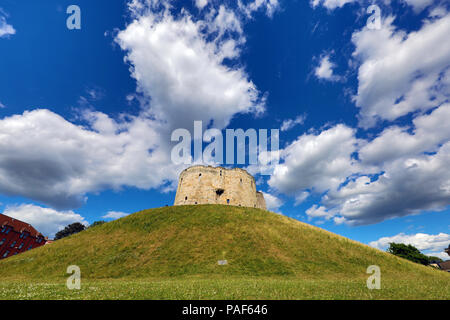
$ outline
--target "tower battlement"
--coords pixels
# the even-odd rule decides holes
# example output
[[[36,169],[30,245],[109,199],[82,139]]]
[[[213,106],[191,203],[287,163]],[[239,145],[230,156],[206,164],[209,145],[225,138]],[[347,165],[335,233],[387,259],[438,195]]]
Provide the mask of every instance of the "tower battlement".
[[[227,169],[222,167],[202,166],[194,166],[184,170],[180,175],[175,201],[174,205],[216,204],[239,206],[266,209],[266,205],[263,193],[257,191],[254,177],[245,170],[238,168]]]

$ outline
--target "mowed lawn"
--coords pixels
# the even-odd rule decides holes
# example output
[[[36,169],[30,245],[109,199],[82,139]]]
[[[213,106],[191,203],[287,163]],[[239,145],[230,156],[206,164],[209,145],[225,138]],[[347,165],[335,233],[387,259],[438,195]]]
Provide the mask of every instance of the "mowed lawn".
[[[432,299],[450,300],[450,280],[445,276],[441,280],[433,279],[426,281],[414,281],[414,279],[381,279],[381,289],[368,289],[364,278],[358,279],[291,279],[279,277],[271,278],[264,278],[234,277],[223,279],[216,279],[195,277],[191,278],[167,279],[162,280],[152,279],[123,279],[81,280],[81,290],[69,290],[64,280],[41,281],[9,280],[0,282],[0,300],[69,300],[73,299],[118,300],[170,300],[174,299],[205,300],[265,300],[290,300],[327,299],[336,300],[347,299],[358,300],[362,299],[367,300],[379,299],[412,300]]]

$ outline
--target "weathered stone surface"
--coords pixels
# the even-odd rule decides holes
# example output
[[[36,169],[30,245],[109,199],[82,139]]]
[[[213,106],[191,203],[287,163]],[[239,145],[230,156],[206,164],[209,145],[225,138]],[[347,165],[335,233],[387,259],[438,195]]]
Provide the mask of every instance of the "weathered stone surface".
[[[266,209],[266,204],[262,192],[257,192],[254,177],[244,170],[239,168],[227,169],[222,167],[200,166],[193,166],[183,171],[180,176],[174,205],[216,204],[239,206]]]
[[[266,204],[263,193],[258,191],[256,194],[256,195],[257,206],[255,207],[259,208],[266,209]]]

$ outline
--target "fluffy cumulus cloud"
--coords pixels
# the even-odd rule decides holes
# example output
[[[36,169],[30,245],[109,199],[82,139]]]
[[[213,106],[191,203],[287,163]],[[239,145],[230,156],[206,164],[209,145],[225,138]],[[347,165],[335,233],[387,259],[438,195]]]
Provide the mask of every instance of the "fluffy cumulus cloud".
[[[446,143],[435,155],[420,155],[396,160],[384,166],[383,171],[377,178],[364,175],[353,180],[338,190],[333,190],[324,197],[323,201],[332,213],[341,215],[350,224],[366,224],[379,222],[386,219],[419,213],[425,211],[437,211],[445,209],[450,202],[450,175],[447,168],[450,160],[450,143]]]
[[[307,214],[310,220],[314,218],[320,218],[327,219],[327,220],[333,217],[333,213],[327,210],[324,206],[314,205],[312,207],[307,210],[306,209],[306,214]]]
[[[407,34],[396,29],[393,23],[394,17],[384,19],[381,30],[370,30],[366,28],[352,35],[356,47],[354,56],[361,60],[358,76],[358,92],[355,98],[356,105],[360,108],[360,125],[364,127],[373,127],[379,119],[391,121],[410,113],[414,113],[412,124],[403,126],[394,125],[386,127],[375,139],[361,143],[357,151],[359,167],[353,167],[352,175],[341,181],[339,188],[331,187],[329,191],[322,199],[322,205],[311,208],[310,215],[327,219],[334,218],[338,223],[362,224],[375,223],[389,218],[398,217],[430,210],[444,210],[450,203],[450,176],[446,167],[450,160],[450,133],[448,123],[450,116],[450,105],[446,102],[450,93],[450,47],[444,39],[450,26],[450,15],[447,14],[425,22],[421,29]]]
[[[356,1],[358,0],[311,0],[311,4],[313,7],[322,6],[326,8],[331,10],[342,7],[343,6],[348,3],[351,3]]]
[[[266,193],[262,193],[264,194],[264,198],[266,202],[266,206],[268,210],[275,211],[276,211],[283,205],[283,201],[274,195]]]
[[[53,238],[56,233],[68,225],[77,222],[88,225],[85,219],[80,215],[72,211],[57,211],[53,209],[38,206],[30,204],[23,204],[21,205],[7,206],[3,213],[6,215],[30,224],[45,236]]]
[[[114,219],[119,219],[128,215],[130,214],[122,212],[114,211],[109,211],[106,215],[102,216],[102,218],[107,219],[111,219],[116,220]]]
[[[71,209],[82,205],[88,193],[127,186],[145,189],[160,188],[164,191],[173,188],[177,175],[183,168],[172,163],[170,157],[172,131],[177,128],[192,129],[194,120],[203,120],[204,125],[212,124],[219,128],[225,127],[234,115],[240,113],[260,113],[264,111],[264,97],[249,78],[241,64],[237,67],[229,67],[224,64],[224,59],[238,59],[245,40],[242,25],[248,13],[274,6],[274,1],[259,1],[242,4],[231,9],[219,4],[204,6],[202,17],[196,19],[185,9],[175,16],[171,14],[171,1],[146,0],[133,0],[128,4],[132,19],[129,25],[117,34],[116,40],[124,51],[132,76],[136,79],[139,95],[144,97],[142,101],[142,112],[137,116],[123,115],[116,120],[100,112],[90,111],[83,112],[80,123],[75,124],[46,109],[35,110],[0,119],[0,193],[12,196],[21,196],[35,200],[61,210]],[[88,90],[86,101],[102,99],[98,91]],[[206,4],[199,0],[199,5]],[[89,110],[94,108],[89,104]]]
[[[450,257],[448,255],[444,250],[450,243],[450,234],[441,233],[434,235],[427,234],[421,233],[408,235],[403,233],[394,236],[381,238],[375,241],[370,242],[369,245],[373,247],[377,248],[381,250],[386,250],[391,242],[397,243],[411,244],[424,253],[431,256],[436,256],[444,260],[449,260]]]
[[[440,18],[444,17],[447,13],[447,11],[445,7],[441,6],[437,6],[435,7],[434,7],[430,10],[429,15],[430,18]]]
[[[315,76],[319,79],[322,79],[330,81],[335,81],[339,80],[339,77],[333,74],[333,70],[336,66],[335,64],[330,61],[330,56],[328,55],[323,55],[320,59],[320,61],[314,72]]]
[[[279,191],[296,195],[299,204],[308,196],[310,191],[320,194],[324,193],[320,205],[316,204],[307,211],[308,216],[328,220],[332,219],[337,223],[346,223],[358,225],[375,223],[391,218],[404,216],[432,210],[437,211],[445,209],[450,203],[450,173],[447,168],[450,161],[450,133],[448,129],[448,120],[450,116],[450,105],[444,104],[429,114],[415,117],[413,127],[388,127],[371,141],[359,140],[355,137],[355,131],[343,125],[339,125],[316,134],[306,134],[300,137],[281,152],[282,162],[275,168],[273,176],[269,179],[269,185]]]
[[[159,186],[167,180],[175,180],[177,173],[177,168],[171,164],[169,154],[159,147],[160,137],[157,123],[142,117],[136,117],[128,121],[118,122],[101,113],[89,112],[84,115],[87,121],[86,126],[75,125],[49,110],[34,110],[0,120],[0,192],[7,195],[28,197],[59,209],[73,208],[82,204],[86,193],[104,190],[106,188],[118,189],[123,186],[132,186],[146,189]]]
[[[450,202],[450,174],[447,168],[450,160],[450,132],[448,128],[448,119],[450,119],[450,104],[444,104],[429,114],[417,117],[413,120],[414,126],[401,128],[396,126],[388,127],[376,138],[370,142],[364,144],[359,151],[360,165],[368,172],[377,173],[377,175],[370,175],[360,171],[355,171],[358,175],[341,188],[332,190],[323,198],[323,202],[329,210],[337,216],[338,212],[350,223],[360,224],[378,222],[388,218],[403,216],[429,210],[441,210],[446,208]]]
[[[422,115],[415,118],[412,126],[394,126],[388,127],[384,130],[374,139],[370,143],[365,145],[360,149],[359,154],[361,159],[364,163],[379,166],[402,158],[405,159],[414,155],[426,152],[431,153],[437,152],[442,145],[450,139],[450,127],[447,120],[450,119],[450,104],[446,103],[428,114]]]
[[[352,155],[357,149],[358,141],[354,135],[354,130],[344,125],[339,125],[318,133],[304,134],[286,148],[280,151],[283,162],[275,167],[274,172],[268,182],[270,186],[284,193],[291,194],[301,193],[307,189],[313,189],[319,192],[324,192],[332,188],[336,188],[354,171],[357,164]]]
[[[432,4],[433,2],[433,0],[403,0],[405,3],[411,6],[412,6],[413,10],[417,13],[421,11]]]
[[[385,17],[379,30],[372,30],[365,27],[353,34],[352,39],[355,46],[354,57],[359,63],[357,93],[354,98],[356,106],[360,108],[359,121],[362,128],[374,127],[381,119],[388,123],[408,114],[412,114],[412,124],[388,125],[371,139],[356,139],[356,130],[341,124],[318,132],[304,134],[281,151],[281,162],[268,182],[271,187],[279,191],[294,195],[297,204],[301,203],[312,194],[321,195],[321,201],[307,210],[307,215],[312,218],[356,225],[376,223],[387,219],[428,211],[437,211],[446,209],[450,203],[450,174],[447,168],[450,161],[450,106],[447,101],[450,94],[450,46],[446,40],[450,24],[450,16],[444,8],[435,8],[417,31],[407,33],[396,28],[394,24],[395,17]],[[333,77],[332,66],[324,55],[315,74],[320,78]],[[322,4],[331,8],[342,6],[345,2],[335,1],[314,1],[315,5]],[[407,1],[411,5],[419,6],[419,2]],[[426,7],[425,0],[421,6]]]
[[[195,2],[196,6],[200,9],[202,9],[208,4],[208,0],[195,0]]]
[[[5,37],[7,37],[16,33],[16,31],[13,26],[7,23],[6,19],[6,15],[2,9],[0,7],[0,38]]]
[[[365,128],[374,126],[378,120],[386,120],[391,121],[413,112],[424,112],[446,101],[450,94],[450,45],[448,41],[448,30],[450,30],[450,13],[443,17],[425,22],[420,30],[408,33],[397,29],[393,24],[394,17],[388,17],[382,20],[381,30],[374,30],[366,27],[353,34],[352,40],[356,47],[354,57],[361,62],[358,73],[358,91],[354,98],[356,104],[360,109],[360,125]]]
[[[224,59],[235,59],[239,57],[241,48],[245,41],[242,29],[242,14],[235,10],[229,9],[222,5],[217,8],[212,7],[202,18],[195,18],[185,10],[175,18],[166,7],[151,10],[141,2],[134,2],[132,8],[135,18],[127,27],[118,34],[116,40],[127,54],[126,58],[131,67],[132,75],[137,81],[139,90],[151,99],[151,109],[158,119],[163,119],[172,128],[192,128],[194,120],[201,120],[206,124],[213,123],[216,128],[224,128],[234,115],[240,113],[259,113],[264,111],[264,99],[242,67],[228,67],[224,65]]]
[[[246,1],[238,0],[238,5],[241,10],[249,17],[251,17],[254,12],[259,10],[264,9],[269,17],[273,16],[274,12],[279,9],[279,1],[277,0],[258,0],[248,1],[245,5],[244,2]]]

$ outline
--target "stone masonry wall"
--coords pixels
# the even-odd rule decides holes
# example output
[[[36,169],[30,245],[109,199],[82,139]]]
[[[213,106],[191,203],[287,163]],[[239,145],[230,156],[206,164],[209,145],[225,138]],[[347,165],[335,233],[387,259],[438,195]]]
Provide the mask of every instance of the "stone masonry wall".
[[[256,191],[255,179],[249,173],[244,170],[239,168],[227,169],[222,167],[200,166],[194,166],[185,170],[180,174],[177,192],[174,205],[216,204],[230,205],[266,209],[266,206],[263,194]]]
[[[265,199],[263,193],[258,191],[256,195],[257,201],[257,208],[267,209],[266,208],[266,204]]]

